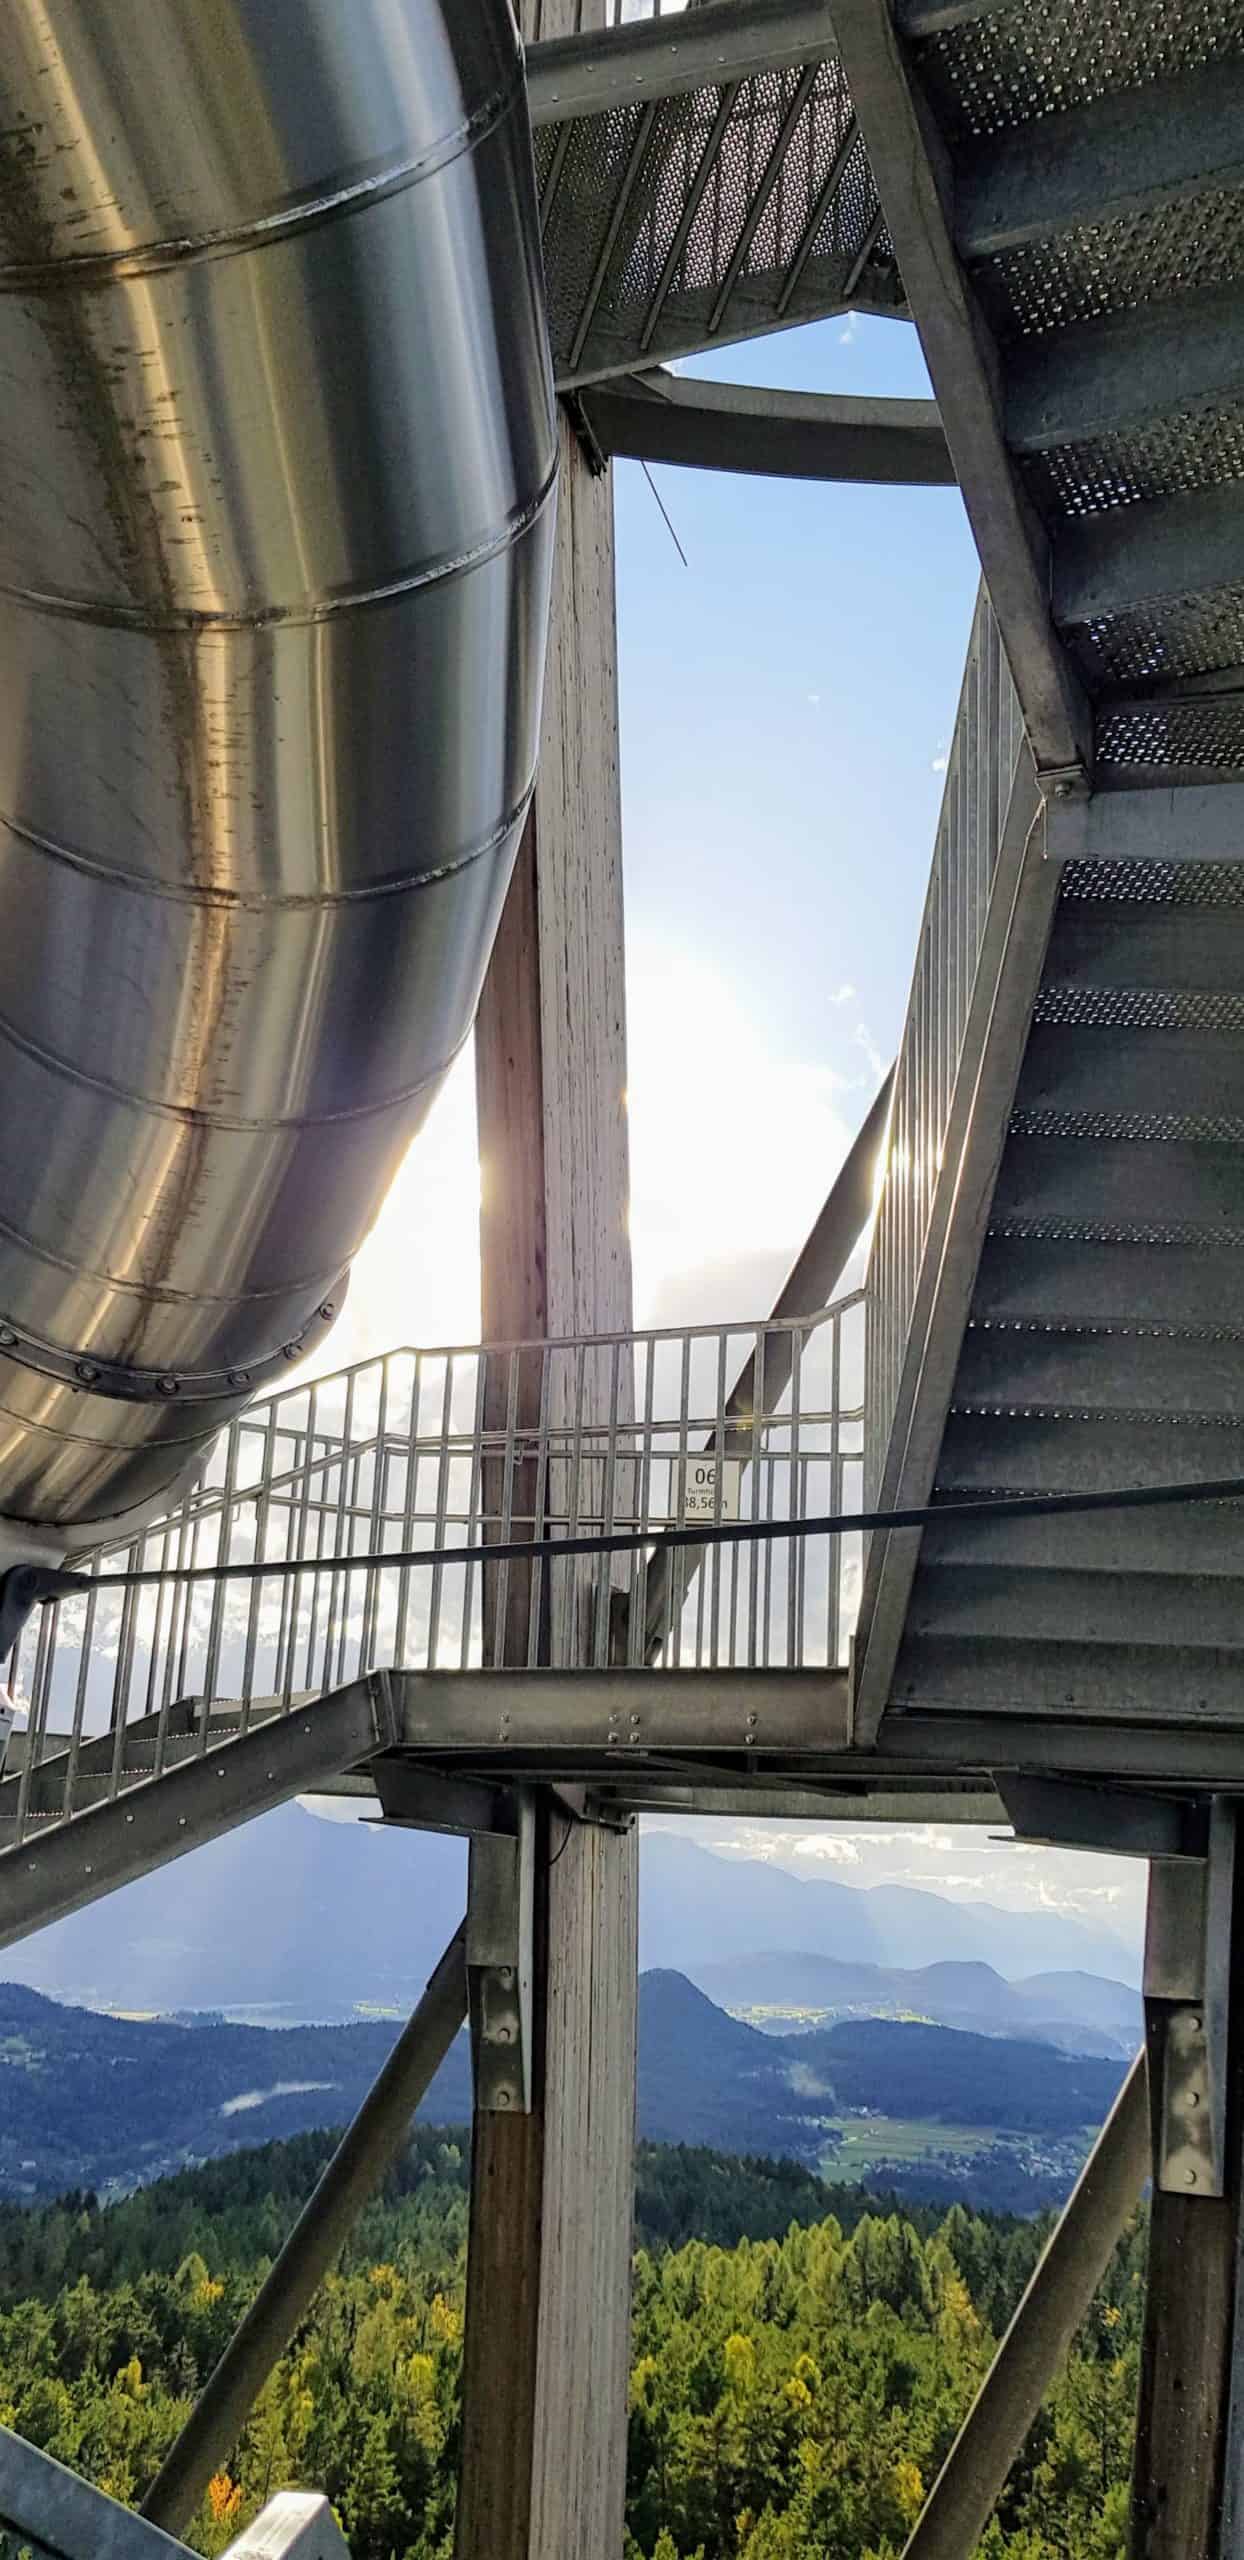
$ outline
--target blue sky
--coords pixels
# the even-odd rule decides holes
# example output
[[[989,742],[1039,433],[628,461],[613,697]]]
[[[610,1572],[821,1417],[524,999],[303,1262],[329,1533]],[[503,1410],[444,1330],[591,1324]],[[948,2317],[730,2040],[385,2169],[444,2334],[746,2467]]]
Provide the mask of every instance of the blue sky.
[[[616,466],[619,640],[637,1310],[666,1320],[758,1312],[810,1224],[901,1029],[977,575],[973,548],[956,490],[864,489],[661,469],[653,475],[689,560],[684,569],[640,465]],[[918,395],[928,390],[915,332],[899,323],[838,320],[724,350],[683,369],[786,387]],[[708,1151],[699,1186],[705,1253],[673,1234],[660,1130],[680,1081]],[[733,1260],[728,1210],[731,1143],[737,1156]],[[759,1223],[747,1192],[758,1166],[766,1185]]]

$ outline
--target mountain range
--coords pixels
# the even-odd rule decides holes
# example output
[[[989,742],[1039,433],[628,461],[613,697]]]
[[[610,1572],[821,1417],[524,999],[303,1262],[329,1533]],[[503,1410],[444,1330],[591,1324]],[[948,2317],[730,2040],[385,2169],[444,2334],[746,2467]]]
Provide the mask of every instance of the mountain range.
[[[0,1985],[0,2195],[19,2197],[145,2181],[189,2162],[345,2120],[354,2111],[393,2046],[395,2022],[275,2029],[205,2022],[135,2021],[54,2003],[18,1984]],[[783,2040],[729,2016],[679,1973],[661,1969],[640,1977],[638,2122],[646,2139],[792,2157],[814,2166],[842,2137],[835,2120],[918,2119],[935,2154],[939,2127],[968,2129],[986,2143],[996,2134],[1023,2136],[1049,2151],[1100,2120],[1119,2086],[1121,2063],[1052,2052],[1047,2046],[908,2022],[858,2019]],[[469,2046],[461,2035],[419,2112],[429,2122],[462,2124],[471,2109]]]
[[[689,1967],[692,1980],[721,2007],[746,2014],[755,2025],[785,2034],[795,2025],[820,2026],[851,2017],[918,2019],[978,2033],[1041,2041],[1074,2052],[1130,2057],[1142,2039],[1143,2011],[1139,1993],[1124,1983],[1081,1971],[1048,1971],[1010,1982],[983,1961],[949,1961],[905,1969],[782,1950]]]
[[[465,1901],[466,1857],[462,1841],[350,1821],[327,1821],[292,1803],[169,1865],[5,1952],[7,1976],[64,2001],[141,2011],[224,2010],[261,2020],[345,2019],[362,2008],[408,2010],[460,1918]],[[1056,1974],[1110,1976],[1114,1990],[1136,1975],[1131,1953],[1121,1938],[1057,1911],[1007,1909],[895,1884],[863,1889],[828,1879],[803,1880],[775,1862],[716,1854],[681,1832],[648,1829],[641,1853],[641,1962],[709,1981],[710,1967],[768,1956],[907,1970],[988,1960],[995,1980]],[[1046,2016],[1083,2017],[1056,2004],[1052,2010],[998,2015],[996,2025],[1031,2030]],[[886,1992],[882,2005],[940,2009]]]

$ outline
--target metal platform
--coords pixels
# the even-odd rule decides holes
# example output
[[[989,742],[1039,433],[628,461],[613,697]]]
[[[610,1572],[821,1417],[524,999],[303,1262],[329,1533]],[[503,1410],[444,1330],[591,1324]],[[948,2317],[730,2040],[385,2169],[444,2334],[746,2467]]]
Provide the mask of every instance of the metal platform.
[[[562,391],[650,367],[656,362],[851,309],[895,315],[906,310],[901,283],[823,0],[709,0],[709,6],[532,47],[528,66],[555,375]]]

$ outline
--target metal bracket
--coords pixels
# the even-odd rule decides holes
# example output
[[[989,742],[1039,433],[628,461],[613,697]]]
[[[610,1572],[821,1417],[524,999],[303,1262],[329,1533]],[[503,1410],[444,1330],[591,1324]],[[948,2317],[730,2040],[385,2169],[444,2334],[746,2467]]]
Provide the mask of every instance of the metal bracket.
[[[1090,781],[1085,766],[1079,761],[1059,767],[1039,767],[1037,777],[1043,797],[1061,802],[1087,799],[1090,795]]]
[[[1211,1810],[1207,1856],[1199,1862],[1154,1861],[1150,1882],[1144,1974],[1156,2185],[1165,2192],[1218,2198],[1225,2193],[1230,1951],[1235,1845],[1235,1805],[1216,1797]]]
[[[0,1577],[0,1661],[5,1661],[13,1649],[32,1610],[45,1600],[72,1596],[90,1589],[90,1578],[82,1574],[35,1564],[15,1566]]]
[[[530,2113],[533,2099],[532,2042],[536,1841],[534,1792],[524,1788],[517,1790],[517,1829],[514,1838],[477,1833],[470,1843],[467,1925],[467,1979],[476,2109],[484,2112]]]

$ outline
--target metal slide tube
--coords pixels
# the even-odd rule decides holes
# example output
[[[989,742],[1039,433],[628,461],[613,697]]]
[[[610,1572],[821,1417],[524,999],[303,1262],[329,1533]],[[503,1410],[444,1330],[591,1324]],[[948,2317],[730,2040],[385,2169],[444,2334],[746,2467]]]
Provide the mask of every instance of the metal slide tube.
[[[342,2248],[359,2213],[401,2147],[414,2112],[467,2016],[465,1921],[440,1960],[409,2023],[334,2154],[260,2290],[165,2459],[140,2510],[147,2520],[173,2535],[185,2531],[211,2479],[238,2442],[257,2397]]]
[[[905,2548],[903,2560],[971,2560],[1027,2434],[1085,2316],[1151,2169],[1146,2054],[1137,2056],[1042,2255]]]
[[[0,1413],[0,1519],[85,1545],[85,1530],[170,1497],[215,1432],[332,1321],[347,1267],[471,1022],[534,777],[551,561],[556,450],[530,141],[518,44],[505,0],[48,0],[0,0],[0,456]]]

